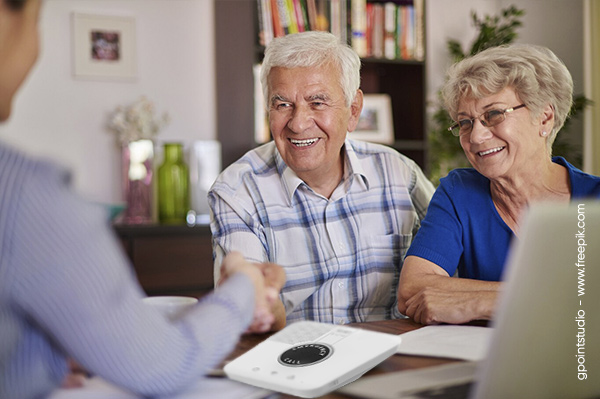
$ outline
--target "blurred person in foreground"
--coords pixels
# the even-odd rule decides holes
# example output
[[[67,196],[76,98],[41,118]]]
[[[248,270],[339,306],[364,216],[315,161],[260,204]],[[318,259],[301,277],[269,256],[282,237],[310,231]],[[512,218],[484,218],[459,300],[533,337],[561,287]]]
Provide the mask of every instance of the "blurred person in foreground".
[[[404,317],[397,310],[396,291],[403,257],[426,211],[434,189],[415,162],[386,146],[348,139],[347,134],[357,127],[363,104],[363,94],[360,88],[360,59],[354,50],[328,32],[305,32],[274,39],[266,49],[261,71],[261,80],[273,141],[250,151],[223,172],[208,192],[212,215],[211,224],[216,273],[225,254],[237,250],[252,262],[271,262],[281,265],[286,271],[287,279],[275,311],[277,328],[298,320],[311,320],[338,324]]]
[[[45,397],[65,379],[69,372],[69,358],[88,371],[135,393],[146,396],[170,395],[198,382],[202,375],[215,366],[233,349],[240,335],[250,327],[254,331],[268,330],[274,319],[270,309],[284,281],[283,270],[272,265],[252,265],[235,253],[224,259],[219,290],[202,298],[198,304],[178,320],[170,322],[155,309],[143,303],[144,294],[114,236],[106,212],[80,198],[71,191],[67,172],[53,163],[31,159],[0,142],[0,398],[20,399]],[[38,22],[41,5],[40,0],[0,0],[0,122],[10,117],[12,99],[34,64],[38,54]]]
[[[568,116],[572,103],[573,85],[571,75],[563,63],[547,48],[530,45],[514,45],[487,49],[454,65],[449,71],[442,92],[446,107],[455,124],[449,128],[458,139],[473,168],[455,170],[442,180],[430,204],[427,216],[406,257],[399,284],[399,310],[418,322],[425,324],[448,323],[463,323],[477,319],[492,319],[510,241],[519,238],[520,222],[529,205],[535,202],[546,201],[569,203],[573,198],[600,197],[600,178],[583,173],[561,157],[552,157],[553,142]],[[452,278],[458,270],[458,278]]]

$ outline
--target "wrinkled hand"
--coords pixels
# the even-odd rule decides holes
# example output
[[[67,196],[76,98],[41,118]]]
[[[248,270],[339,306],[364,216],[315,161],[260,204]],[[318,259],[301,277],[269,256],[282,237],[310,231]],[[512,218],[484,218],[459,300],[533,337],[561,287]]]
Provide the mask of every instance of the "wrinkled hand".
[[[255,289],[255,305],[254,316],[248,332],[262,333],[270,331],[275,321],[274,312],[279,302],[279,293],[285,283],[285,272],[280,266],[270,263],[257,264],[246,261],[241,254],[235,252],[227,255],[223,260],[221,267],[221,278],[218,284],[220,284],[232,275],[236,273],[245,273],[251,280]]]
[[[475,291],[471,292],[467,291],[449,291],[432,288],[427,288],[422,290],[406,301],[406,310],[405,314],[419,323],[424,324],[439,324],[443,323],[456,324],[462,324],[480,318],[477,309],[480,305],[489,300],[489,293]]]

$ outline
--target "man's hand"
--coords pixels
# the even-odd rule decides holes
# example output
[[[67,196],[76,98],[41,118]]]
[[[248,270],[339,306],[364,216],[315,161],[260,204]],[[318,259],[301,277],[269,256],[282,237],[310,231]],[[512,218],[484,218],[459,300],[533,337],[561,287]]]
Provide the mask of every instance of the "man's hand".
[[[285,283],[285,272],[280,266],[270,263],[257,264],[246,261],[241,254],[235,252],[227,255],[223,260],[221,267],[221,278],[218,284],[220,284],[232,275],[236,273],[244,273],[250,278],[254,285],[255,291],[255,303],[254,318],[247,332],[262,333],[269,331],[273,328],[278,328],[278,326],[274,326],[276,319],[275,315],[281,312],[281,302],[279,299],[279,293]]]
[[[61,388],[79,388],[83,387],[88,375],[87,371],[84,369],[76,362],[72,359],[68,359],[69,372],[64,378],[61,384]]]

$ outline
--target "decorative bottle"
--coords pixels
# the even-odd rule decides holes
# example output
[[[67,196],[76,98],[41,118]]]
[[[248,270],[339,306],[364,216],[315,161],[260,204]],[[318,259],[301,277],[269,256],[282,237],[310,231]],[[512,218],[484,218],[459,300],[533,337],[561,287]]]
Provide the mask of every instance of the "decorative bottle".
[[[189,170],[184,160],[183,153],[183,145],[180,143],[164,143],[164,160],[158,171],[158,212],[160,224],[184,224],[186,221],[186,215],[190,208],[189,201]]]
[[[123,219],[123,223],[128,224],[144,224],[153,222],[153,205],[152,201],[153,193],[153,169],[154,143],[150,140],[142,139],[123,144],[122,149],[122,184],[124,196],[127,204]]]

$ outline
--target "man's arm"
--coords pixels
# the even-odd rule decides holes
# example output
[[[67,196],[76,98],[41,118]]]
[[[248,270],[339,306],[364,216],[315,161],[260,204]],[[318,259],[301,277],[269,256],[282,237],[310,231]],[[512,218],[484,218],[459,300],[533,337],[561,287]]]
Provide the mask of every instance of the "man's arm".
[[[284,270],[279,267],[267,262],[268,257],[264,249],[263,242],[251,228],[251,216],[240,207],[234,209],[231,204],[215,192],[211,192],[208,196],[212,214],[211,228],[213,233],[214,279],[215,287],[219,285],[222,278],[222,262],[228,252],[234,251],[239,252],[250,262],[254,262],[254,266],[259,268],[264,273],[268,274],[270,270]],[[271,312],[275,318],[270,330],[277,331],[286,326],[286,313],[284,305],[278,295],[271,303]],[[253,324],[247,332],[262,332]],[[277,276],[264,275],[268,286],[270,277],[277,281]]]
[[[405,259],[400,278],[398,292],[398,308],[400,312],[423,324],[435,324],[444,323],[459,324],[478,319],[492,319],[498,293],[502,283],[450,277],[446,271],[434,263],[416,256],[409,256]]]
[[[222,261],[229,252],[240,252],[247,261],[258,263],[269,261],[266,251],[266,237],[259,235],[263,228],[252,216],[251,211],[241,204],[237,203],[229,196],[218,193],[214,190],[209,193],[208,198],[211,214],[210,229],[211,227],[214,264],[214,282],[216,287],[220,279]]]
[[[420,220],[421,221],[423,220],[427,211],[430,202],[435,192],[435,187],[425,175],[420,167],[415,162],[413,171],[414,175],[413,176],[414,184],[411,188],[410,193],[412,200]]]

